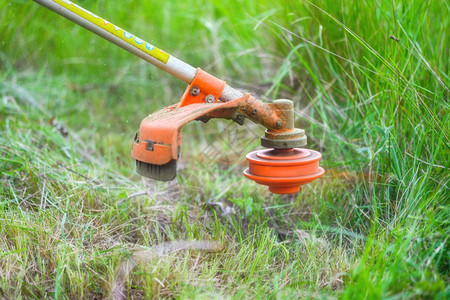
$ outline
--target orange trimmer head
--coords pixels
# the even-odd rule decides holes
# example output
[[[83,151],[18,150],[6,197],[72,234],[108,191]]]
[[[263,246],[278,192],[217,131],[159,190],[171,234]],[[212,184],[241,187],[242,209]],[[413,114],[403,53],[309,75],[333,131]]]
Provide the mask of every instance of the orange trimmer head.
[[[133,143],[132,156],[136,161],[137,173],[150,178],[165,181],[174,179],[176,175],[176,165],[180,152],[182,127],[190,121],[199,120],[206,122],[213,118],[221,118],[230,119],[241,125],[246,118],[265,127],[265,134],[261,138],[261,145],[270,149],[251,152],[246,156],[250,167],[244,171],[245,176],[260,184],[267,185],[271,192],[282,194],[298,192],[300,186],[320,177],[325,173],[319,166],[320,152],[299,148],[306,145],[306,136],[303,129],[294,128],[294,112],[292,100],[275,100],[271,103],[265,103],[248,94],[244,94],[228,85],[223,81],[200,69],[195,68],[127,31],[92,13],[71,1],[59,0],[33,0],[76,23],[187,83],[188,86],[180,102],[151,114],[142,121]]]
[[[307,184],[323,175],[324,171],[319,165],[321,154],[316,151],[300,148],[306,144],[306,136],[303,129],[294,128],[294,113],[292,100],[276,100],[269,104],[264,103],[256,99],[249,94],[227,102],[217,101],[224,86],[223,82],[214,78],[198,68],[196,79],[189,85],[180,102],[151,114],[141,122],[140,128],[133,145],[132,155],[136,162],[136,170],[140,175],[162,181],[173,180],[176,176],[176,162],[180,154],[182,127],[189,122],[195,120],[207,121],[212,118],[220,118],[231,119],[241,125],[246,117],[266,127],[265,135],[261,137],[261,145],[270,148],[249,153],[246,157],[249,163],[249,168],[244,171],[245,176],[259,184],[267,185],[272,193],[281,194],[289,194],[298,192],[301,185]],[[207,97],[214,100],[208,102]]]
[[[321,155],[319,152],[312,150],[297,148],[291,149],[270,149],[254,151],[246,155],[250,167],[244,171],[244,175],[248,178],[262,185],[267,185],[272,193],[281,194],[289,194],[299,192],[300,186],[310,182],[322,176],[325,172],[323,168],[319,167],[319,162]]]

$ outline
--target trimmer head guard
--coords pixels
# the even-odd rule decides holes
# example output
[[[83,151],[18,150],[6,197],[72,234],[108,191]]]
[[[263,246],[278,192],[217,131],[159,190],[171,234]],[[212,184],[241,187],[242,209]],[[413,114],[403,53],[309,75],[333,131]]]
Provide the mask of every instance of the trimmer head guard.
[[[136,172],[143,176],[161,181],[169,181],[175,178],[176,174],[176,162],[179,157],[182,133],[182,127],[192,120],[207,120],[213,117],[220,117],[232,119],[236,117],[238,107],[244,103],[249,99],[250,95],[246,95],[242,97],[229,102],[205,103],[195,103],[180,107],[173,105],[156,112],[145,118],[141,123],[138,134],[136,134],[133,145],[132,156],[136,161]]]

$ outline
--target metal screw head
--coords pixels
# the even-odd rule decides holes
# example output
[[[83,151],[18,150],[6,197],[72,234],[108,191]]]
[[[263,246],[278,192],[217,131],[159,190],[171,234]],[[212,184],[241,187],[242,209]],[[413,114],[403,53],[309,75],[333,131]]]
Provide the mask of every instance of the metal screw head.
[[[215,98],[213,95],[209,94],[205,97],[205,102],[208,103],[214,103],[216,99]]]
[[[245,124],[244,123],[245,118],[243,114],[239,113],[238,113],[233,120],[238,124],[241,125]]]
[[[199,95],[200,93],[200,89],[197,87],[192,87],[189,92],[190,92],[190,95],[195,96]]]

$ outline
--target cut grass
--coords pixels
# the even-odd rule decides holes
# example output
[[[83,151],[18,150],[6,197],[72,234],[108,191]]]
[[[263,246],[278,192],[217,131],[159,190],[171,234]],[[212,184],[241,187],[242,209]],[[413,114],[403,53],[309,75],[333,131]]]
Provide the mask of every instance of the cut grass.
[[[127,8],[134,9],[132,20],[121,6],[109,2],[93,1],[79,3],[176,55],[229,80],[230,85],[246,87],[269,98],[286,97],[294,100],[299,118],[297,126],[306,128],[310,146],[323,152],[322,164],[328,172],[322,179],[303,188],[299,194],[291,198],[269,195],[265,187],[257,186],[242,177],[244,154],[256,148],[263,129],[247,123],[243,128],[224,122],[189,125],[185,130],[178,180],[167,184],[148,181],[134,174],[129,152],[133,131],[144,116],[157,108],[176,102],[185,85],[31,2],[1,1],[5,8],[0,11],[0,24],[0,131],[0,296],[8,298],[100,298],[109,296],[120,265],[140,249],[152,250],[163,242],[201,240],[216,241],[226,248],[214,253],[185,250],[166,253],[138,266],[127,282],[127,294],[133,297],[280,297],[403,298],[446,297],[449,291],[449,163],[448,48],[449,8],[445,1],[409,1],[389,2],[363,1],[273,2],[249,1],[164,3],[163,11],[150,2],[127,1]]]

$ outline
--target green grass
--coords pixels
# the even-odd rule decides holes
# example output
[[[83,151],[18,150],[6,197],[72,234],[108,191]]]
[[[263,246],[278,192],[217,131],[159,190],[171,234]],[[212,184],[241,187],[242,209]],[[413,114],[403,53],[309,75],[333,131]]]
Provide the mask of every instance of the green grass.
[[[401,1],[185,1],[179,3],[146,1],[78,1],[83,6],[182,59],[227,80],[231,86],[248,90],[263,99],[289,98],[294,101],[298,118],[297,126],[306,129],[310,148],[323,152],[322,166],[328,171],[323,178],[302,188],[300,193],[289,198],[274,195],[240,175],[245,166],[244,154],[257,148],[263,129],[248,122],[242,127],[225,121],[189,124],[184,130],[179,176],[173,183],[157,183],[136,175],[130,153],[131,140],[141,120],[152,111],[178,101],[186,85],[31,1],[0,1],[0,298],[102,298],[110,296],[122,264],[140,253],[147,253],[125,282],[128,297],[227,298],[439,298],[444,299],[450,294],[449,199],[449,49],[450,23],[448,2],[439,0]],[[218,247],[197,247],[193,241],[214,241]],[[126,9],[133,11],[133,18],[127,17]]]

